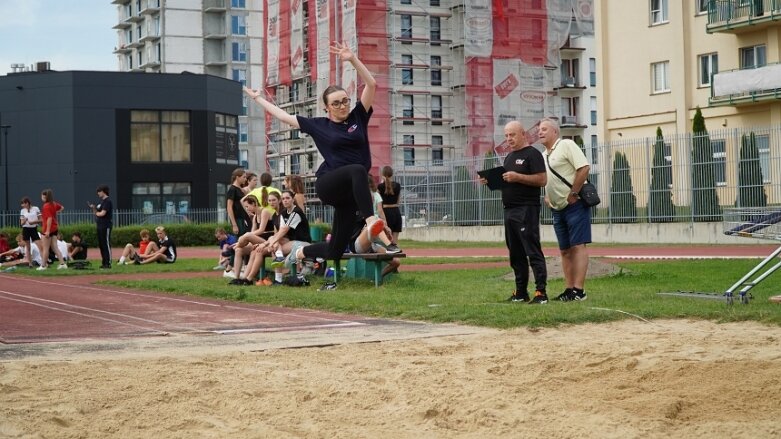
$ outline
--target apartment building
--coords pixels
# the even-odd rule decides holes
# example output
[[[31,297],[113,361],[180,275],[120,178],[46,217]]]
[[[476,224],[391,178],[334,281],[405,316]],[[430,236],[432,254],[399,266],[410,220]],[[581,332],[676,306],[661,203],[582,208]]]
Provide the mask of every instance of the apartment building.
[[[111,0],[117,6],[118,20],[116,26],[118,43],[114,52],[118,57],[119,71],[157,73],[201,73],[231,79],[246,85],[252,77],[262,78],[263,51],[262,40],[264,28],[261,9],[263,0]],[[262,169],[265,140],[263,113],[244,99],[237,126],[228,128],[236,132],[239,140],[239,157],[225,157],[226,164]]]
[[[774,127],[781,126],[781,30],[781,3],[773,0],[698,0],[694,1],[648,0],[596,2],[597,39],[601,44],[596,75],[602,79],[601,98],[598,105],[600,137],[615,143],[613,149],[630,147],[620,139],[653,139],[659,126],[664,132],[667,164],[677,170],[671,186],[676,190],[675,203],[683,205],[688,203],[691,151],[687,137],[692,131],[692,122],[697,106],[701,109],[710,138],[720,203],[733,206],[737,201],[738,168],[743,135],[754,133],[769,202],[779,202],[781,194],[772,182],[781,179],[778,156],[770,147],[781,142]],[[649,152],[636,148],[635,156],[630,159],[632,166],[651,168]],[[648,183],[636,180],[642,188]]]
[[[597,141],[597,100],[596,63],[591,0],[568,2],[547,2],[540,0],[475,1],[433,0],[387,0],[332,2],[307,0],[265,2],[267,79],[260,83],[252,81],[253,86],[263,86],[287,111],[308,116],[324,115],[320,95],[328,84],[340,84],[355,98],[360,87],[353,68],[337,63],[327,50],[330,40],[348,41],[378,81],[370,134],[375,169],[387,164],[404,171],[405,176],[421,175],[420,181],[406,180],[408,188],[426,184],[422,176],[453,171],[445,163],[502,151],[504,123],[517,118],[530,127],[544,116],[560,117],[564,136],[582,139],[587,149]],[[320,161],[311,139],[271,118],[267,122],[269,142],[267,152],[270,165],[277,174],[294,173],[312,177]]]

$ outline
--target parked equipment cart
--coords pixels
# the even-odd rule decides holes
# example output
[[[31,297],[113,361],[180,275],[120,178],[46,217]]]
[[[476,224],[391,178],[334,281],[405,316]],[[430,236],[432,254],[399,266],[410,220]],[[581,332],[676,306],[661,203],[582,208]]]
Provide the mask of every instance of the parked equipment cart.
[[[725,210],[723,223],[724,234],[728,235],[781,241],[781,208],[734,208]],[[752,297],[748,291],[776,271],[781,265],[781,260],[768,268],[768,264],[781,254],[781,245],[774,251],[727,290],[724,294],[729,304],[733,303],[735,290],[739,288],[740,303],[747,304]]]

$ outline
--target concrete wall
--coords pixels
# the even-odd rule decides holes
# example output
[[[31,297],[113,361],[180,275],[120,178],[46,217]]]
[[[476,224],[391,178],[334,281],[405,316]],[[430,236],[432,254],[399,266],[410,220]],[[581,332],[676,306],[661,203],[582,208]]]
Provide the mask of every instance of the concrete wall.
[[[673,224],[615,224],[596,224],[592,226],[592,236],[593,242],[603,244],[616,243],[703,244],[767,244],[773,241],[723,235],[722,223],[675,223]],[[483,226],[469,227],[447,226],[436,227],[417,227],[405,228],[401,234],[400,238],[421,241],[427,241],[504,242],[504,226]],[[541,238],[543,242],[556,243],[556,238],[552,226],[544,224],[541,228]]]

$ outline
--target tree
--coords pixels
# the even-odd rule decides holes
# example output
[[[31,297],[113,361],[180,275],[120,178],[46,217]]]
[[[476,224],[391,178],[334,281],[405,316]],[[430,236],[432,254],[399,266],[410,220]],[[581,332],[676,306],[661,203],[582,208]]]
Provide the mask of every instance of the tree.
[[[672,193],[670,189],[672,182],[672,172],[671,165],[667,162],[666,157],[665,144],[661,128],[657,126],[656,138],[656,142],[654,146],[654,151],[651,174],[651,184],[649,193],[648,208],[649,221],[653,223],[666,222],[672,222],[674,219],[675,208],[672,199]]]
[[[765,192],[761,167],[755,134],[752,131],[749,136],[743,135],[740,153],[740,158],[738,170],[738,197],[735,205],[738,207],[765,207],[767,204],[767,196]]]
[[[692,159],[692,213],[693,221],[700,222],[721,221],[721,209],[715,187],[715,164],[713,160],[713,151],[709,136],[705,126],[704,118],[698,106],[693,120]]]
[[[620,152],[616,152],[613,165],[613,172],[610,195],[611,217],[611,221],[615,223],[627,223],[636,222],[637,218],[637,210],[636,197],[633,193],[633,187],[631,179],[629,163],[625,155]]]

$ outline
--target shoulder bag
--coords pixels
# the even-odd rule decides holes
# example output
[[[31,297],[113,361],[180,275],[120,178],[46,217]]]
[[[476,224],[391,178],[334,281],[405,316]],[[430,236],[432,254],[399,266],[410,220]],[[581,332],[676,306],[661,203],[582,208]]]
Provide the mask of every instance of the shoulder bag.
[[[587,206],[592,207],[599,205],[601,201],[598,195],[596,187],[591,182],[585,181],[578,194],[580,200],[584,202]],[[546,153],[546,161],[551,172],[570,188],[572,188],[572,185],[550,166],[548,156]]]

